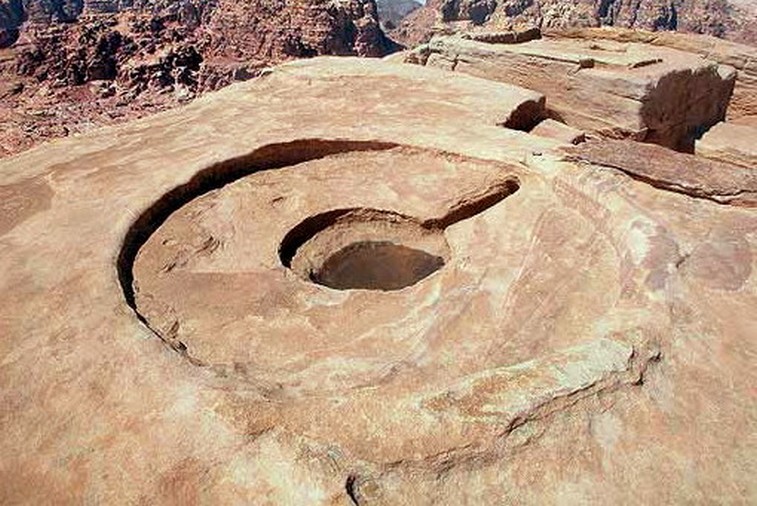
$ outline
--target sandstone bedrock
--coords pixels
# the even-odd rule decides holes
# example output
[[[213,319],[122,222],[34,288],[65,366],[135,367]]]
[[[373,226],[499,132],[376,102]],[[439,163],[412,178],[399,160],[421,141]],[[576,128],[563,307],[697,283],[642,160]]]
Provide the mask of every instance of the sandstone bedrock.
[[[288,63],[171,111],[43,145],[0,161],[0,503],[5,504],[514,504],[748,504],[756,501],[754,359],[757,354],[757,178],[744,153],[711,148],[712,157],[676,150],[622,131],[561,122],[549,115],[554,93],[433,65],[406,53],[391,60],[325,56]],[[749,89],[737,90],[741,70],[722,61],[696,58],[696,74],[730,85],[749,103]],[[652,74],[660,61],[626,57],[618,86],[637,68]]]

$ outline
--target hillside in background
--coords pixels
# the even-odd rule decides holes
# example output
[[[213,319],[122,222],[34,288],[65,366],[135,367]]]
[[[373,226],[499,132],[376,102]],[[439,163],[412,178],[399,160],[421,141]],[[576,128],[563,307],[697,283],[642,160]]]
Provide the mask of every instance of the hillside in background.
[[[415,0],[251,0],[0,0],[0,157],[23,151],[40,142],[147,115],[184,103],[205,92],[254,77],[266,67],[286,60],[324,55],[349,55],[380,57],[401,48],[397,43],[411,47],[427,40],[435,33],[507,30],[515,26],[536,25],[544,30],[607,25],[654,30],[676,30],[706,34],[748,43],[757,41],[757,6],[749,0],[430,0],[425,6]]]
[[[489,30],[506,30],[519,25],[535,25],[543,30],[588,27],[610,26],[658,31],[671,30],[710,35],[752,45],[757,41],[757,3],[750,0],[474,0],[430,0],[425,7],[410,14],[390,35],[400,42],[411,45],[426,41],[433,33],[441,31],[474,30],[481,28]]]
[[[395,47],[380,29],[374,0],[350,0],[335,2],[320,0],[255,0],[247,3],[230,0],[26,0],[0,0],[0,56],[0,156],[20,151],[40,141],[143,115],[188,101],[200,93],[253,77],[267,66],[291,59],[325,55],[383,56]]]
[[[389,30],[396,28],[402,21],[405,18],[413,12],[423,7],[425,3],[415,0],[377,0],[378,13],[382,28]]]

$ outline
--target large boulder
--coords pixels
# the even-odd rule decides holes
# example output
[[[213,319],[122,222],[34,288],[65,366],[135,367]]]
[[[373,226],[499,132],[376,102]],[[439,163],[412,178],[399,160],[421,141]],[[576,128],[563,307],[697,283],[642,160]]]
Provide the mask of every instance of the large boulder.
[[[707,36],[701,36],[672,32],[652,32],[637,30],[603,28],[605,29],[575,29],[547,33],[547,35],[562,38],[571,38],[598,43],[607,40],[628,43],[640,43],[674,49],[700,55],[702,58],[732,67],[738,71],[734,92],[728,111],[728,117],[732,119],[757,115],[757,65],[754,60],[755,49],[754,45],[746,45]]]
[[[654,143],[682,151],[693,152],[695,139],[707,129],[725,118],[736,77],[735,69],[678,50],[646,44],[611,41],[580,41],[568,38],[534,39],[530,32],[504,32],[500,37],[464,36],[435,37],[428,45],[425,65],[518,85],[541,92],[547,97],[549,113],[569,125],[587,131],[610,137],[622,137]]]

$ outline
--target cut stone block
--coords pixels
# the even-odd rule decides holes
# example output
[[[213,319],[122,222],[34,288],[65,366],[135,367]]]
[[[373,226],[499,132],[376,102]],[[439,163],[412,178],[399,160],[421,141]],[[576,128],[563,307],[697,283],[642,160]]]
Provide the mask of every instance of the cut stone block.
[[[757,168],[757,117],[745,117],[738,121],[719,123],[704,135],[696,144],[696,154],[705,157],[738,165],[749,168]]]
[[[586,140],[586,136],[584,132],[561,123],[552,119],[546,119],[537,125],[530,133],[537,136],[550,138],[570,144],[578,144]]]
[[[517,44],[490,44],[453,36],[433,38],[429,45],[430,55],[426,65],[512,84],[535,90],[546,95],[550,114],[572,127],[614,138],[627,138],[654,143],[681,151],[693,152],[695,139],[705,130],[724,119],[737,73],[730,67],[706,60],[696,55],[668,48],[642,44],[611,41],[580,41],[565,39],[540,39]]]

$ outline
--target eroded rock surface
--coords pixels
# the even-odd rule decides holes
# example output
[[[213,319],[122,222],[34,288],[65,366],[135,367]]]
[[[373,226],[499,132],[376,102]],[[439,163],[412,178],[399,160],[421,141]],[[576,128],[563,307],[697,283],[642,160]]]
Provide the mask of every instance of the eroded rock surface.
[[[757,6],[749,0],[610,0],[604,1],[582,0],[430,0],[424,8],[410,14],[393,34],[401,41],[424,42],[434,33],[464,30],[476,30],[481,28],[491,31],[510,29],[514,26],[531,25],[547,30],[559,30],[605,26],[658,32],[676,31],[710,35],[750,44],[757,43]]]
[[[551,118],[547,118],[530,131],[531,134],[543,137],[552,138],[564,142],[572,144],[578,144],[586,140],[586,135],[583,131],[570,127]]]
[[[566,37],[593,41],[600,43],[604,40],[623,42],[633,42],[665,47],[699,55],[704,58],[737,69],[736,85],[728,110],[728,116],[733,119],[745,116],[757,116],[757,67],[754,63],[755,46],[736,43],[712,37],[700,36],[671,32],[651,32],[640,30],[618,29],[574,29],[548,34],[560,38]]]
[[[0,162],[0,305],[4,310],[0,348],[0,502],[5,503],[228,503],[325,504],[616,503],[754,502],[757,492],[752,475],[756,408],[753,396],[757,234],[753,171],[630,141],[591,141],[576,146],[504,127],[508,120],[543,103],[543,95],[517,87],[426,67],[347,58],[318,58],[277,67],[265,76],[203,98],[182,109],[50,144]]]
[[[127,1],[105,0],[0,0],[0,157],[19,152],[44,140],[83,132],[97,126],[122,122],[182,104],[205,92],[254,77],[268,66],[292,59],[326,54],[337,55],[383,56],[396,48],[380,28],[374,0],[353,0],[334,2],[307,0],[288,2],[272,0],[238,1],[234,0],[192,1],[154,0]]]
[[[565,150],[579,160],[621,171],[632,177],[656,187],[714,201],[720,203],[748,207],[757,207],[757,172],[753,166],[745,167],[717,162],[686,154],[676,153],[653,145],[624,141],[602,140]]]
[[[705,134],[696,144],[696,151],[698,155],[743,166],[751,170],[757,170],[757,116],[747,116],[729,122],[716,125]]]
[[[541,92],[546,96],[549,114],[575,128],[605,136],[627,138],[654,143],[681,151],[693,152],[695,139],[710,127],[725,118],[737,74],[733,68],[700,58],[693,54],[654,45],[611,41],[583,41],[567,38],[534,39],[528,33],[505,32],[492,40],[473,37],[438,37],[431,40],[421,63],[503,82],[515,84]]]

